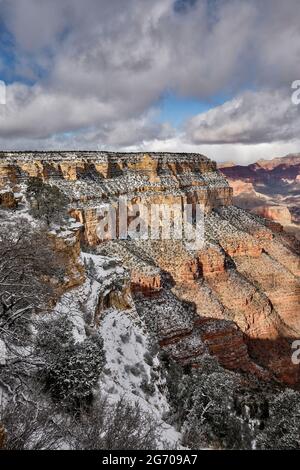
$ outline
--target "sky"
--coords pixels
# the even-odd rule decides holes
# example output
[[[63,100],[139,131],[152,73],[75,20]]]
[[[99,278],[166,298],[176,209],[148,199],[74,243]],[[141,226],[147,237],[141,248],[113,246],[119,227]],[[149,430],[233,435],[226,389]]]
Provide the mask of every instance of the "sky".
[[[292,103],[292,83],[300,78],[300,0],[163,0],[0,0],[0,79],[5,85],[5,104],[2,104],[0,86],[0,150],[97,150],[198,152],[218,161],[232,161],[244,164],[263,158],[272,158],[300,151],[300,106]]]

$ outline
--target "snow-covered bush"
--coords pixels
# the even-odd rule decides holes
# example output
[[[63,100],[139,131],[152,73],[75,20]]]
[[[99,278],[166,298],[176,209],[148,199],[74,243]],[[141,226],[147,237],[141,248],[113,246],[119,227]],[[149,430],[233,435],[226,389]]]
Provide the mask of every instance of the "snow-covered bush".
[[[72,331],[72,324],[67,315],[56,315],[52,314],[49,319],[40,322],[36,343],[37,351],[44,361],[44,365],[43,372],[41,376],[47,390],[55,401],[67,406],[78,407],[91,401],[93,397],[93,390],[96,386],[101,372],[105,362],[102,339],[97,333],[89,337],[80,343],[75,343]]]
[[[159,432],[156,422],[151,415],[142,411],[138,403],[130,404],[123,399],[112,405],[100,396],[92,406],[79,414],[61,409],[57,404],[41,400],[40,396],[31,396],[32,399],[18,405],[11,399],[1,417],[6,433],[5,450],[53,450],[58,449],[97,450],[101,449],[108,450],[118,449],[125,450],[158,449],[157,438]]]
[[[31,178],[28,183],[26,195],[30,205],[30,212],[33,217],[44,221],[49,225],[52,223],[61,223],[67,215],[67,209],[68,199],[62,191],[57,186],[44,183],[40,178]]]
[[[6,436],[4,450],[45,450],[50,449],[54,450],[66,444],[68,436],[67,422],[54,406],[42,400],[40,394],[31,394],[30,399],[23,402],[15,402],[12,397],[8,402],[1,416],[1,422],[4,424]]]
[[[39,231],[30,224],[27,219],[20,217],[16,219],[3,218],[0,225],[0,368],[0,395],[9,401],[12,396],[15,403],[23,403],[33,386],[34,379],[42,367],[42,362],[35,352],[34,347],[35,326],[38,318],[47,312],[55,297],[53,284],[59,282],[65,271],[61,258],[57,257],[46,233]],[[0,421],[3,410],[0,409]]]
[[[97,449],[112,450],[116,449],[125,450],[149,450],[158,448],[157,439],[159,431],[156,421],[148,413],[141,409],[138,403],[130,404],[121,398],[114,406],[105,401],[101,401],[87,414],[80,416],[79,420],[72,424],[72,431],[74,438],[74,448],[82,450],[82,449],[89,450]]]
[[[234,408],[234,394],[237,384],[234,375],[224,370],[220,370],[210,374],[196,373],[190,382],[191,393],[187,400],[186,405],[187,415],[183,426],[184,434],[184,443],[191,448],[211,447],[222,448],[239,448],[250,447],[251,440],[247,441],[246,436],[244,436],[245,443],[241,439],[243,427],[243,422],[236,414]]]
[[[60,280],[64,275],[65,267],[61,264],[63,259],[57,259],[46,233],[32,228],[28,221],[20,217],[17,222],[1,222],[0,231],[0,323],[1,335],[5,341],[20,343],[24,342],[30,333],[29,322],[32,314],[46,308],[53,295],[53,284],[50,279]]]
[[[289,389],[282,391],[270,400],[269,407],[270,418],[266,421],[263,431],[258,434],[256,441],[256,447],[260,449],[278,449],[282,450],[295,449],[300,449],[300,392]]]
[[[204,447],[229,448],[250,448],[252,436],[248,424],[235,410],[235,397],[239,390],[239,376],[222,368],[212,356],[203,356],[198,369],[192,370],[187,370],[163,355],[162,359],[165,365],[166,374],[171,411],[170,420],[183,433],[183,444],[192,449],[199,449]]]
[[[104,356],[102,348],[102,340],[98,337],[96,338],[88,338],[82,343],[76,344],[70,348],[62,351],[61,355],[55,361],[51,363],[47,370],[46,386],[50,391],[53,398],[58,401],[61,401],[71,406],[78,407],[91,401],[93,397],[93,390],[96,386],[104,363]]]
[[[75,344],[72,331],[73,326],[67,314],[60,314],[57,313],[49,315],[45,318],[40,319],[37,324],[38,333],[36,337],[36,352],[43,357],[46,364],[50,364],[58,360],[62,353],[73,348]]]

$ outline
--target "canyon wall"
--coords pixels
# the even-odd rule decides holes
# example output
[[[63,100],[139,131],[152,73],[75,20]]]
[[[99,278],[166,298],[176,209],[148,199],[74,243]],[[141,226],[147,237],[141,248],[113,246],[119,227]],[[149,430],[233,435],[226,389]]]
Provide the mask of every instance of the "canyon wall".
[[[182,364],[197,367],[199,357],[206,353],[214,354],[224,367],[253,374],[265,380],[273,378],[299,387],[299,370],[291,361],[291,342],[300,336],[299,307],[300,303],[299,260],[299,245],[293,237],[285,233],[280,226],[232,205],[232,191],[225,177],[220,174],[215,163],[201,155],[194,154],[154,153],[118,154],[99,152],[25,154],[5,153],[0,156],[0,190],[10,195],[5,201],[17,200],[27,179],[34,176],[52,184],[57,184],[69,197],[69,212],[83,228],[77,233],[83,246],[88,245],[104,256],[114,256],[130,274],[130,287],[137,310],[155,329],[161,347]],[[103,204],[117,204],[119,196],[125,196],[131,203],[180,205],[202,203],[205,212],[203,245],[201,249],[192,249],[185,240],[102,240],[97,236],[98,214],[97,209]]]

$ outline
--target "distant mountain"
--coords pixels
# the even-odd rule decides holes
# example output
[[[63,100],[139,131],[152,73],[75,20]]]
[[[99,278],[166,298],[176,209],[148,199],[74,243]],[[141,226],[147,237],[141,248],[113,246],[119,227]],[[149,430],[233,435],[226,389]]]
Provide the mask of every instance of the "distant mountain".
[[[286,166],[290,167],[292,166],[299,165],[300,163],[300,153],[296,153],[298,154],[289,154],[284,157],[278,157],[271,160],[262,159],[257,161],[257,164],[262,167],[268,169],[273,169],[280,166]]]
[[[290,154],[284,157],[278,157],[271,160],[260,159],[255,163],[245,166],[232,164],[231,162],[222,163],[218,165],[219,169],[228,179],[230,184],[234,190],[234,202],[239,206],[253,212],[281,223],[288,230],[300,237],[300,153],[297,154]]]
[[[246,166],[236,165],[231,162],[222,163],[218,165],[223,174],[232,179],[246,179],[250,182],[254,183],[263,182],[267,180],[296,180],[300,173],[300,154],[292,154],[285,157],[277,158],[270,160],[260,160],[255,163]]]

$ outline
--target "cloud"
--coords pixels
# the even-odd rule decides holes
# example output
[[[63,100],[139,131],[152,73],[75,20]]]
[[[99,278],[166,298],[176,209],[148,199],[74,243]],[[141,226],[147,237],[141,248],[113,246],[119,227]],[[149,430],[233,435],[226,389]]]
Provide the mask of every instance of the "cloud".
[[[291,102],[291,91],[267,91],[253,92],[249,91],[241,94],[226,103],[207,112],[196,116],[189,120],[186,126],[186,138],[194,143],[203,144],[218,144],[239,143],[248,144],[267,143],[277,141],[289,141],[298,138],[300,126],[300,109]]]
[[[141,142],[137,145],[129,146],[124,148],[125,151],[153,151],[178,152],[178,151],[204,154],[213,160],[219,162],[231,161],[244,165],[254,162],[260,159],[269,159],[293,153],[299,154],[300,142],[299,138],[291,142],[276,142],[261,144],[229,144],[225,145],[221,144],[195,144],[187,141],[182,133],[175,136],[163,139],[157,139]]]
[[[284,101],[284,92],[298,76],[300,53],[299,29],[300,15],[298,0],[254,0],[250,2],[245,0],[150,0],[54,0],[50,2],[46,0],[1,0],[0,13],[5,28],[11,37],[10,53],[13,58],[8,66],[16,77],[7,88],[7,106],[0,109],[0,138],[12,146],[18,143],[36,146],[60,142],[64,145],[107,145],[113,147],[141,145],[145,142],[167,142],[174,137],[174,131],[166,124],[158,125],[152,115],[161,96],[168,90],[181,96],[207,100],[220,95],[238,96],[225,105],[190,121],[183,136],[179,133],[177,137],[181,145],[229,142],[256,143],[292,139],[295,132],[294,108]],[[242,93],[246,88],[259,90],[255,93]]]

